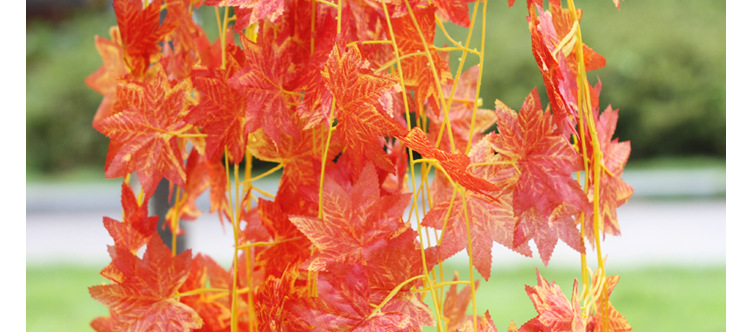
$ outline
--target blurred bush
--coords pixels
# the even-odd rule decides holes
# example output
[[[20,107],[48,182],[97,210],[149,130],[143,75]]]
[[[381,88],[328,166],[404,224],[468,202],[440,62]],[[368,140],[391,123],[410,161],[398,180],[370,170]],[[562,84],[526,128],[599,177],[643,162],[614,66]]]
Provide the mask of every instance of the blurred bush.
[[[54,20],[42,18],[27,18],[26,36],[26,173],[32,175],[40,173],[52,174],[71,171],[81,167],[99,168],[102,173],[108,140],[92,128],[91,123],[95,112],[101,100],[101,96],[84,84],[85,78],[101,66],[101,59],[94,45],[94,35],[109,37],[109,28],[115,21],[113,11],[76,12],[64,20]]]
[[[602,82],[601,108],[610,104],[621,112],[616,136],[632,142],[632,160],[665,156],[706,155],[723,159],[726,154],[726,68],[725,1],[623,1],[619,13],[610,0],[578,1],[584,13],[582,24],[584,42],[607,58],[607,66],[590,73],[590,80],[595,83],[598,75]],[[112,9],[98,10],[90,9],[73,13],[61,22],[27,16],[26,45],[26,118],[27,173],[58,173],[86,167],[102,171],[108,141],[91,127],[91,120],[102,98],[84,84],[84,79],[102,64],[94,44],[94,35],[108,37],[108,28],[116,23]],[[505,1],[489,2],[487,27],[485,68],[481,91],[485,108],[492,108],[498,98],[517,110],[535,85],[543,93],[544,87],[531,51],[525,5],[522,1],[509,10]],[[454,39],[465,41],[467,30],[445,24]],[[476,25],[470,46],[480,49],[481,24]],[[464,70],[477,63],[477,56],[470,55]],[[455,71],[460,53],[452,52],[451,63]],[[447,42],[439,39],[438,44]]]

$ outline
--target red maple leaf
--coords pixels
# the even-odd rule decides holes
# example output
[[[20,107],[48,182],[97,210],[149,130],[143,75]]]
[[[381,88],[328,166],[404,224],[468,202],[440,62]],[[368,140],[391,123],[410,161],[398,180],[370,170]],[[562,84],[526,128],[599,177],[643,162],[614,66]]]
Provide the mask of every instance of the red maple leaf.
[[[335,269],[343,274],[322,273],[318,276],[317,283],[319,297],[306,298],[306,305],[310,311],[306,318],[311,325],[316,327],[320,326],[329,331],[350,331],[354,330],[371,331],[422,331],[422,325],[434,326],[434,320],[428,307],[406,287],[402,288],[395,293],[384,305],[380,306],[392,290],[376,288],[372,284],[366,269],[360,263]]]
[[[552,111],[558,125],[567,134],[574,134],[578,119],[577,88],[576,76],[567,63],[564,52],[555,50],[560,41],[554,28],[551,14],[544,11],[539,7],[541,13],[538,17],[533,6],[529,6],[529,14],[527,18],[531,35],[532,50],[543,79],[550,101]]]
[[[476,95],[476,89],[478,81],[479,66],[476,65],[461,74],[456,83],[456,87],[452,104],[448,113],[456,151],[465,151],[470,137],[472,142],[475,143],[481,138],[482,134],[490,128],[496,121],[496,117],[493,111],[486,109],[477,108],[475,118],[473,112]],[[439,147],[445,151],[450,151],[450,140],[447,135],[447,126],[443,125],[444,113],[437,109],[428,108],[427,115],[431,121],[429,127],[428,136],[432,141],[436,142],[442,126],[443,128],[443,135],[440,141]],[[443,95],[446,100],[451,96],[452,84],[443,85]],[[472,119],[474,119],[474,125],[473,132],[470,133],[472,126]]]
[[[309,260],[308,269],[319,271],[325,270],[327,265],[334,262],[359,263],[372,259],[374,251],[388,244],[408,227],[401,219],[404,211],[410,200],[410,194],[402,194],[381,196],[375,169],[372,164],[367,164],[355,183],[347,184],[340,184],[328,176],[323,187],[323,219],[304,216],[291,216],[290,220],[317,248]]]
[[[152,237],[142,259],[123,248],[116,248],[117,255],[113,257],[113,265],[125,276],[122,281],[114,284],[89,287],[91,296],[108,307],[112,316],[106,321],[116,327],[112,330],[143,331],[188,331],[202,326],[203,322],[199,315],[191,308],[179,301],[178,290],[188,277],[192,258],[190,250],[173,257],[170,249],[164,245],[159,237]]]
[[[123,52],[118,27],[111,27],[110,32],[111,40],[97,36],[95,38],[95,44],[103,62],[102,66],[86,78],[85,83],[93,89],[103,95],[103,99],[99,106],[94,117],[93,123],[112,114],[112,108],[116,99],[117,82],[128,74],[128,70],[123,61]]]
[[[111,139],[105,169],[107,178],[123,177],[135,171],[147,197],[152,194],[161,178],[165,177],[177,186],[183,186],[186,176],[182,153],[184,142],[180,142],[179,135],[188,132],[191,126],[183,120],[187,113],[188,102],[186,97],[191,88],[189,81],[171,82],[160,64],[153,67],[153,78],[144,83],[134,80],[130,80],[118,86],[115,110],[122,110],[93,124],[95,129]]]
[[[559,0],[555,1],[550,1],[550,11],[552,15],[552,19],[556,33],[561,43],[565,36],[573,31],[574,24],[571,18],[571,10],[568,8],[562,8]],[[584,42],[583,47],[583,55],[585,68],[586,72],[606,66],[606,59],[602,56],[590,48]],[[577,58],[577,49],[571,48],[569,52],[566,52],[566,57],[567,63],[575,73],[578,67]],[[580,24],[582,17],[582,10],[577,9],[577,17]]]
[[[334,134],[336,138],[344,144],[352,155],[354,171],[359,172],[364,164],[365,155],[380,168],[393,171],[394,167],[383,151],[383,138],[404,135],[406,131],[403,121],[398,119],[394,111],[392,93],[400,91],[396,78],[389,74],[375,72],[370,66],[369,62],[363,59],[358,47],[350,47],[343,55],[338,47],[334,47],[321,73],[326,89],[319,98],[323,101],[321,110],[328,119],[335,98],[335,111],[334,116],[338,121]]]
[[[462,325],[458,326],[455,331],[458,332],[470,332],[474,331],[479,332],[496,332],[498,331],[489,313],[488,309],[483,316],[477,318],[477,326],[475,330],[472,318],[471,319],[464,321]]]
[[[631,150],[630,141],[620,142],[618,138],[612,139],[618,118],[618,110],[613,110],[610,106],[596,117],[597,133],[600,147],[603,157],[602,163],[605,169],[601,173],[599,187],[600,226],[605,234],[620,235],[620,229],[616,209],[626,203],[633,194],[633,188],[622,180],[622,175]],[[587,236],[593,243],[593,215],[586,215]],[[590,178],[588,197],[592,200],[594,192],[593,177]],[[592,151],[591,146],[588,151]]]
[[[602,297],[594,307],[595,313],[589,316],[589,320],[587,326],[587,331],[596,331],[594,332],[609,331],[617,332],[624,331],[630,331],[632,328],[625,318],[615,309],[609,299],[614,288],[619,281],[620,275],[614,276],[607,276],[604,283],[602,293],[598,296]],[[593,284],[597,284],[597,282],[602,276],[597,274],[592,281]]]
[[[419,117],[423,105],[428,101],[433,105],[433,109],[439,110],[439,99],[441,86],[449,84],[452,77],[448,62],[437,50],[434,45],[436,25],[435,20],[435,6],[431,5],[424,8],[414,9],[414,21],[410,15],[406,15],[392,19],[394,35],[399,52],[405,87],[414,91],[415,100],[418,107],[415,111]],[[436,83],[436,75],[439,83]]]
[[[437,8],[437,13],[443,20],[447,19],[456,24],[463,27],[469,27],[470,23],[469,9],[467,4],[475,0],[436,0],[435,4]]]
[[[270,22],[276,22],[285,9],[285,0],[205,0],[204,4],[211,6],[223,6],[221,7],[233,6],[237,17],[235,24],[235,32],[239,33],[248,26],[263,20]]]
[[[228,294],[222,297],[218,297],[213,293],[202,292],[202,293],[181,297],[180,301],[196,311],[205,323],[199,331],[229,331],[231,318],[231,296]],[[202,254],[198,254],[193,258],[190,271],[188,277],[179,290],[181,292],[187,292],[208,287],[216,289],[231,289],[231,274],[215,261],[211,258]]]
[[[467,217],[470,229],[473,262],[478,271],[487,281],[490,277],[492,261],[491,253],[493,242],[497,242],[526,256],[531,256],[530,247],[525,243],[518,246],[513,246],[513,234],[516,221],[512,208],[510,191],[497,189],[486,194],[480,194],[470,191],[465,192],[465,210],[461,193],[457,192],[453,195],[453,188],[444,176],[437,174],[430,189],[433,193],[433,207],[424,218],[423,225],[443,230],[442,239],[436,250],[439,259],[443,260],[468,247],[467,234]],[[494,185],[507,182],[508,172],[496,163],[500,157],[493,154],[487,140],[482,140],[473,147],[469,157],[474,164],[484,164],[469,168],[468,175]]]
[[[489,193],[499,190],[500,188],[484,179],[472,175],[467,169],[470,163],[470,158],[466,155],[462,153],[449,153],[435,147],[428,139],[425,133],[418,126],[409,131],[407,135],[399,138],[406,146],[421,154],[425,158],[436,159],[444,171],[450,176],[451,180],[458,183],[466,188],[489,196],[491,198],[495,197]]]
[[[143,77],[151,64],[159,57],[161,49],[158,43],[163,39],[165,35],[175,28],[176,24],[160,24],[161,2],[153,1],[145,4],[140,0],[114,0],[113,5],[120,31],[124,55],[124,62],[134,76]]]
[[[586,324],[581,311],[577,296],[577,280],[574,281],[572,301],[568,300],[558,285],[553,282],[551,285],[543,278],[537,269],[538,285],[533,287],[526,285],[526,291],[539,315],[520,326],[519,332],[534,332],[543,331],[554,332],[577,331],[584,331]]]
[[[290,90],[289,84],[295,79],[296,65],[290,61],[291,55],[295,53],[293,40],[289,38],[280,41],[268,40],[272,35],[261,34],[256,42],[252,42],[241,34],[240,39],[246,59],[244,67],[235,73],[228,81],[228,85],[245,97],[245,133],[250,133],[262,128],[274,142],[279,142],[284,134],[298,138],[297,128],[294,124],[292,104],[296,104],[301,95]]]
[[[558,125],[565,134],[576,134],[575,128],[578,122],[577,81],[577,57],[574,45],[575,39],[566,38],[571,32],[574,26],[570,18],[570,9],[562,9],[559,1],[550,1],[550,11],[544,11],[539,3],[532,6],[530,0],[528,21],[532,40],[532,50],[543,78],[554,116]],[[597,69],[605,65],[606,61],[603,57],[584,44],[583,46],[586,71]],[[577,15],[580,21],[580,9]],[[537,17],[537,10],[541,13]]]
[[[443,303],[443,314],[447,322],[446,331],[462,331],[462,327],[466,322],[470,330],[473,330],[473,317],[466,314],[467,309],[472,300],[471,286],[464,286],[460,293],[458,293],[456,284],[452,284],[449,288],[448,292]],[[457,270],[454,275],[453,281],[459,281],[459,276]],[[475,280],[475,290],[478,289],[479,284],[479,280]]]
[[[197,149],[192,149],[186,163],[186,179],[185,186],[175,200],[173,205],[171,206],[166,215],[166,220],[173,220],[172,218],[179,220],[194,220],[199,217],[202,213],[196,204],[196,201],[209,186],[210,182],[209,163],[206,159],[205,155],[201,154]],[[179,233],[185,233],[181,229]],[[172,229],[173,232],[177,231]]]
[[[267,247],[257,255],[258,264],[263,265],[266,275],[273,276],[281,278],[283,272],[291,266],[299,266],[310,257],[311,248],[311,244],[304,235],[290,220],[288,214],[284,211],[280,202],[272,202],[262,199],[258,203],[258,212],[262,226],[270,236],[273,245]],[[279,197],[280,201],[285,197]]]
[[[295,331],[312,330],[314,326],[307,322],[314,319],[315,315],[307,306],[308,298],[308,290],[300,272],[297,267],[290,267],[284,271],[281,277],[270,276],[266,278],[259,288],[254,298],[257,317],[257,326],[260,331]],[[319,328],[327,325],[318,325]]]
[[[501,102],[496,101],[496,113],[498,117],[498,134],[488,135],[494,150],[505,162],[499,165],[516,174],[509,184],[513,194],[512,202],[515,215],[519,217],[519,223],[537,223],[537,226],[519,225],[524,230],[525,238],[534,237],[534,230],[543,231],[550,229],[543,224],[555,219],[565,220],[559,213],[571,211],[590,212],[590,205],[580,186],[572,177],[573,172],[582,170],[582,158],[556,127],[551,115],[547,112],[542,111],[538,94],[535,88],[526,99],[519,114],[514,111]],[[564,223],[567,227],[560,229],[561,225],[554,225],[558,234],[577,232],[573,224]],[[566,207],[560,208],[563,203]]]
[[[513,244],[515,246],[527,243],[529,240],[533,239],[536,245],[537,249],[544,264],[547,266],[559,238],[576,251],[583,253],[585,252],[585,247],[579,231],[576,227],[579,214],[577,210],[566,204],[560,204],[553,212],[550,216],[546,218],[541,216],[537,208],[532,208],[520,216],[515,228]]]
[[[151,237],[155,234],[158,221],[158,216],[148,216],[148,203],[139,204],[131,188],[127,183],[123,183],[121,201],[123,209],[123,221],[119,222],[109,217],[104,217],[103,220],[104,225],[114,240],[115,246],[126,249],[133,253],[135,253],[144,245],[149,241]]]
[[[240,48],[233,44],[227,44],[225,65],[223,68],[199,67],[193,69],[192,80],[200,97],[198,104],[192,108],[185,120],[202,128],[202,132],[206,134],[206,152],[209,158],[213,160],[222,158],[225,150],[233,164],[238,164],[243,160],[246,148],[247,140],[246,124],[248,120],[245,110],[247,101],[244,95],[230,86],[227,80],[240,70],[245,65],[245,56]]]

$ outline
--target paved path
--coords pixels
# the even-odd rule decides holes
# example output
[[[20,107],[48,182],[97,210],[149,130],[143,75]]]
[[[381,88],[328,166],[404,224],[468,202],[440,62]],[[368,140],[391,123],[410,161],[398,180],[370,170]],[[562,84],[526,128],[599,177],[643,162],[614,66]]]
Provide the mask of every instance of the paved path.
[[[724,192],[722,173],[707,173],[690,173],[688,178],[667,174],[671,180],[653,173],[630,174],[625,178],[640,193],[618,211],[622,233],[621,237],[608,236],[603,243],[604,254],[609,256],[608,266],[670,263],[683,264],[726,264],[726,204],[724,198],[716,195]],[[120,220],[119,186],[116,181],[103,184],[91,184],[76,186],[27,186],[26,243],[26,264],[69,262],[105,265],[109,260],[106,245],[114,243],[102,224],[102,215]],[[206,215],[197,221],[184,223],[189,234],[188,245],[196,252],[205,252],[226,265],[231,261],[232,249],[231,231],[224,232],[216,216]],[[494,266],[505,264],[541,264],[538,257],[531,259],[520,256],[497,244],[493,249]],[[567,266],[580,264],[580,256],[560,241],[551,259],[550,266]],[[267,191],[275,192],[273,181],[263,184]],[[204,199],[199,202],[199,207],[207,209],[209,203]],[[674,189],[692,181],[691,189]],[[451,259],[466,260],[466,254],[460,253]]]

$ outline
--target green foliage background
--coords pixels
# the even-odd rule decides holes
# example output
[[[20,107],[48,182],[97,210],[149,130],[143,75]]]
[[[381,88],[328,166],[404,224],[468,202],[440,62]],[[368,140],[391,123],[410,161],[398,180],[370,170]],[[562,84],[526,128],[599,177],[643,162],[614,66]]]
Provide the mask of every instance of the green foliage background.
[[[700,155],[724,159],[726,155],[726,2],[670,0],[654,1],[632,0],[623,1],[619,13],[610,0],[588,0],[576,4],[584,11],[582,25],[584,42],[607,58],[607,67],[589,73],[591,82],[602,81],[601,107],[611,106],[621,111],[616,136],[632,142],[632,161],[668,156]],[[108,140],[91,128],[91,120],[102,97],[84,84],[84,79],[102,64],[94,44],[94,34],[109,38],[108,29],[117,22],[111,9],[100,10],[86,9],[57,24],[27,16],[26,43],[26,130],[27,174],[58,174],[82,169],[92,169],[102,175]],[[510,9],[505,1],[489,2],[487,26],[487,55],[481,93],[486,108],[494,108],[494,99],[500,99],[517,110],[531,89],[536,86],[544,96],[544,87],[532,55],[526,19],[525,3],[520,2]],[[450,33],[458,40],[466,39],[466,30],[448,25]],[[478,49],[481,30],[477,26],[471,46]],[[452,65],[457,68],[459,53],[453,52]],[[213,36],[214,25],[206,24],[209,36]],[[479,61],[471,56],[465,69]]]

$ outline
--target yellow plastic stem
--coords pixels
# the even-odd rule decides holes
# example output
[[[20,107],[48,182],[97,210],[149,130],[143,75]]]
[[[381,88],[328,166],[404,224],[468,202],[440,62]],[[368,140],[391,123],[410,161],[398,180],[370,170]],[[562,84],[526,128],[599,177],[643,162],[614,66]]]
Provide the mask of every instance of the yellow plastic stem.
[[[320,177],[319,190],[318,218],[323,218],[323,186],[324,182],[326,161],[327,161],[329,148],[333,130],[332,130],[334,118],[333,120],[336,104],[336,100],[333,96],[331,106],[331,111],[329,115],[329,119],[328,130],[324,151],[322,156]]]
[[[447,105],[443,95],[442,85],[440,82],[440,78],[436,68],[435,63],[430,53],[430,49],[425,37],[421,30],[419,28],[419,24],[408,0],[404,2],[412,22],[417,29],[416,29],[421,41],[427,57],[433,77],[435,86],[439,96],[439,100],[444,114],[444,123],[446,123],[449,139],[451,149],[451,153],[455,153],[456,149],[451,126],[449,119],[449,105]]]
[[[437,315],[439,318],[439,311],[442,306],[433,288],[432,281],[429,277],[429,269],[427,268],[426,255],[424,248],[424,237],[417,206],[418,194],[418,190],[416,187],[413,150],[408,148],[409,159],[410,179],[412,187],[413,197],[413,208],[417,222],[417,231],[420,243],[420,252],[424,276],[430,292]],[[407,124],[407,128],[411,128],[411,120],[408,100],[402,68],[400,51],[396,42],[395,35],[388,10],[385,1],[381,0],[381,4],[384,12],[389,33],[394,51],[395,58],[397,65],[397,69],[402,96],[404,102]],[[442,331],[442,325],[440,319],[436,318],[437,331]]]
[[[482,25],[482,29],[479,59],[479,70],[477,78],[473,108],[471,122],[468,139],[465,152],[468,155],[471,148],[475,127],[477,110],[482,78],[483,75],[484,63],[485,46],[486,32],[487,2],[488,1],[483,1]],[[472,19],[472,26],[476,16],[478,1],[475,5],[475,9]],[[453,92],[450,97],[453,98]],[[454,90],[456,85],[454,84]],[[465,58],[466,53],[464,53]]]
[[[592,153],[592,170],[593,174],[587,174],[587,180],[593,176],[593,221],[594,237],[596,244],[599,275],[599,279],[605,279],[604,266],[601,250],[601,243],[599,233],[601,227],[600,222],[600,182],[603,156],[599,142],[591,104],[591,97],[586,73],[583,49],[582,35],[580,25],[576,25],[576,45],[578,92],[579,118],[584,118],[591,137]],[[600,297],[600,312],[603,322],[603,332],[607,332],[609,326],[608,321],[608,315],[604,315],[608,308],[608,301],[602,301],[603,297]],[[572,22],[578,22],[578,17],[576,8],[573,0],[567,0]],[[586,135],[581,138],[585,139]]]
[[[197,289],[181,293],[177,293],[174,297],[176,298],[197,295],[205,293],[228,293],[231,291],[227,289],[217,288],[199,288],[201,289]]]

